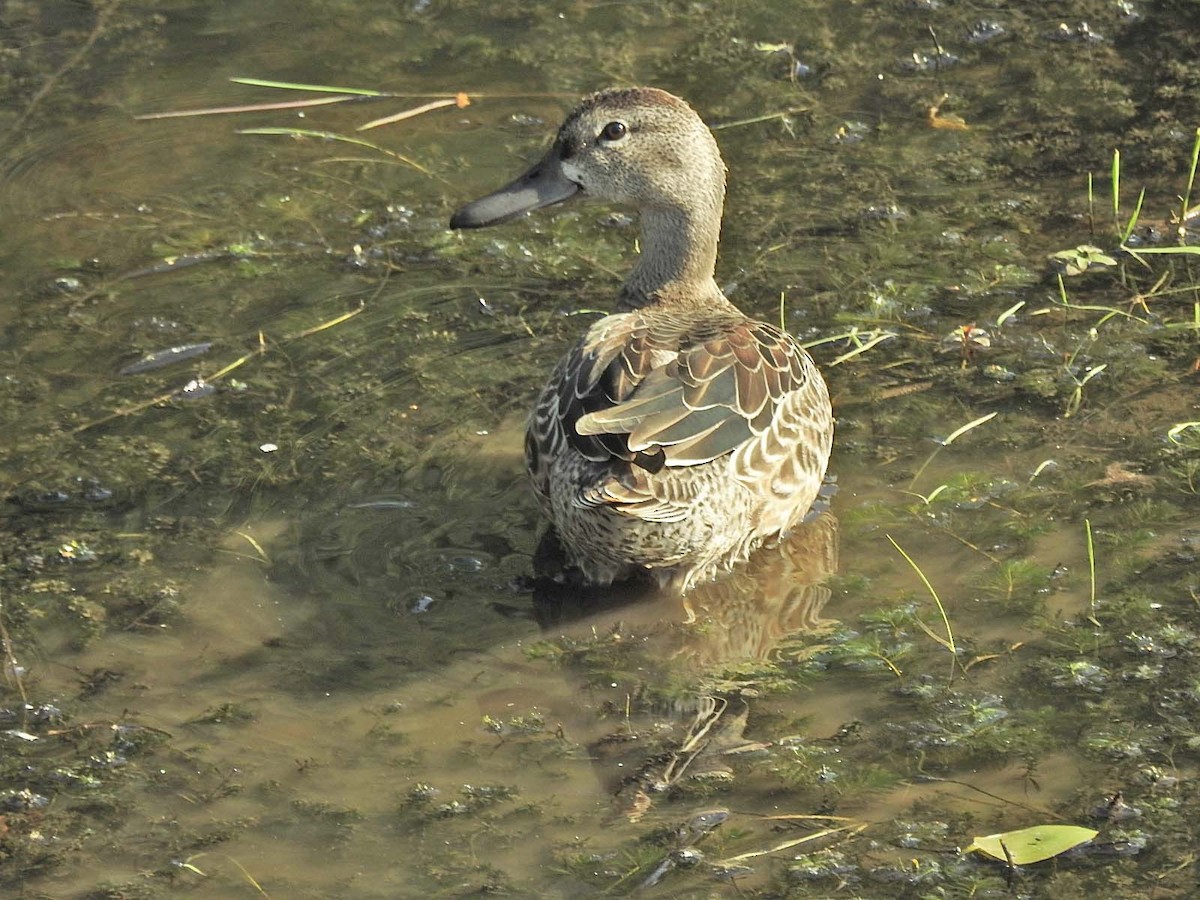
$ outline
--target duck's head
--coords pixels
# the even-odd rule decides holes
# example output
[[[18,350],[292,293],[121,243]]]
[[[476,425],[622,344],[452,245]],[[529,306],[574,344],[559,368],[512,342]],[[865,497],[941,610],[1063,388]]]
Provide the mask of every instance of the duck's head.
[[[664,91],[652,88],[609,89],[588,97],[568,117],[559,130],[551,149],[539,162],[508,185],[459,209],[449,221],[452,228],[477,228],[501,223],[529,211],[558,203],[580,194],[631,204],[645,215],[657,213],[684,220],[710,221],[718,228],[725,187],[725,168],[712,133],[686,102]]]

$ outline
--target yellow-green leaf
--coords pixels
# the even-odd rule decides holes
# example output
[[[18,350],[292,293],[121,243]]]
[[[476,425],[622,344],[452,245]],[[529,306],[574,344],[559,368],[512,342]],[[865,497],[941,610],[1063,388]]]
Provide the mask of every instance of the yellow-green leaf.
[[[1078,275],[1093,267],[1106,268],[1116,266],[1118,261],[1098,247],[1084,244],[1074,248],[1058,252],[1050,255],[1049,259],[1054,267],[1068,276]]]
[[[1014,865],[1026,865],[1050,859],[1091,840],[1097,835],[1098,831],[1080,826],[1066,825],[1042,825],[976,838],[965,850],[979,852],[1003,862],[1010,862]]]

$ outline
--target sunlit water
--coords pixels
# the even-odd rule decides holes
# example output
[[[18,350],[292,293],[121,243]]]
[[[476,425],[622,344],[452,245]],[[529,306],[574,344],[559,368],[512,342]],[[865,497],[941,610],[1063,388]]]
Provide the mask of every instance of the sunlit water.
[[[1135,266],[1068,279],[1068,310],[1045,256],[1094,240],[1114,246],[1107,207],[1091,233],[1084,174],[1107,178],[1111,145],[1128,146],[1127,192],[1148,183],[1147,213],[1167,233],[1200,112],[1180,73],[1146,55],[1185,51],[1195,9],[993,10],[1005,33],[993,42],[977,13],[918,4],[800,10],[786,3],[710,16],[689,6],[528,8],[498,17],[473,3],[201,6],[161,4],[161,19],[111,3],[100,16],[74,4],[14,4],[0,155],[0,362],[3,368],[6,679],[0,693],[0,888],[21,896],[155,896],[181,887],[196,896],[360,897],[646,893],[692,897],[790,884],[796,896],[913,896],[931,884],[954,896],[1006,889],[1003,870],[952,853],[975,835],[1059,820],[1112,828],[1092,813],[1120,789],[1144,808],[1145,855],[1132,826],[1061,876],[1030,875],[1029,890],[1074,897],[1086,878],[1168,878],[1188,840],[1163,777],[1189,779],[1196,760],[1184,723],[1195,698],[1198,446],[1166,435],[1197,417],[1194,273],[1179,267],[1162,286]],[[452,206],[501,184],[537,152],[575,96],[613,82],[652,82],[686,95],[714,125],[732,170],[720,278],[747,311],[786,324],[817,344],[839,415],[832,512],[688,602],[602,591],[582,598],[532,583],[540,525],[519,458],[524,412],[558,352],[612,301],[636,233],[602,208],[578,204],[467,237],[444,230]],[[237,75],[475,98],[381,130],[354,132],[364,121],[426,102],[424,96],[283,112],[134,121],[135,114],[295,99],[292,93],[230,84]],[[235,134],[263,124],[349,134],[419,164],[356,143]],[[712,834],[686,830],[696,813],[721,808],[730,815]],[[713,865],[663,867],[671,853],[696,849]],[[956,59],[937,63],[929,26]],[[175,363],[170,349],[212,343]],[[891,338],[839,360],[884,330]],[[119,374],[147,355],[163,364]]]

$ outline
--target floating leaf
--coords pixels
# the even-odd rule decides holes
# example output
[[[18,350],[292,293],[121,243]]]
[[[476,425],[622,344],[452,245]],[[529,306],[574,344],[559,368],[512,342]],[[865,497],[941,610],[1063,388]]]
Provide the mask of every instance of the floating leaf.
[[[981,837],[976,837],[965,852],[974,851],[1013,865],[1026,865],[1050,859],[1091,840],[1097,835],[1098,831],[1086,827],[1069,825],[1042,825]]]
[[[1091,268],[1106,268],[1118,265],[1116,259],[1106,253],[1100,248],[1090,245],[1081,245],[1074,248],[1058,252],[1049,256],[1050,261],[1054,268],[1066,275],[1071,276],[1079,275]]]

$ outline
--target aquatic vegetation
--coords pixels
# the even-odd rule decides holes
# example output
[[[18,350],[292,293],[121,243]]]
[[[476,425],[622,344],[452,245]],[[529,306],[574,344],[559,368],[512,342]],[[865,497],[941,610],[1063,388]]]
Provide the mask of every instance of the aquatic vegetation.
[[[1029,559],[1011,559],[999,562],[982,574],[981,585],[987,594],[1006,604],[1019,603],[1031,604],[1040,602],[1044,593],[1048,591],[1053,572]]]
[[[209,709],[183,724],[192,725],[211,724],[215,725],[232,724],[244,724],[252,721],[255,717],[253,711],[243,704],[232,702],[225,702]]]
[[[542,714],[535,709],[526,714],[514,715],[502,721],[487,715],[483,717],[483,727],[490,733],[501,736],[537,734],[543,732],[546,727],[546,722]]]
[[[888,534],[888,540],[916,573],[932,598],[941,618],[945,631],[945,638],[935,633],[919,618],[914,615],[914,620],[921,630],[943,647],[951,654],[952,661],[957,655],[960,649],[955,644],[954,633],[944,606],[936,591],[916,562],[905,552],[895,540]],[[953,674],[953,666],[950,673]]]

